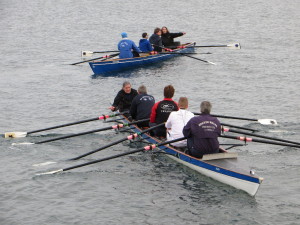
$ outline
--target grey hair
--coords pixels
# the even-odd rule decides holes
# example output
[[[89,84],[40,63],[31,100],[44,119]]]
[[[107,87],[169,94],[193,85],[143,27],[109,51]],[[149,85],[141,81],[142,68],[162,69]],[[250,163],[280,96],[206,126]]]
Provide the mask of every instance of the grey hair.
[[[130,85],[131,87],[131,83],[127,81],[126,80],[123,84],[123,89],[126,85]]]
[[[138,89],[138,93],[141,94],[147,94],[147,88],[143,85],[141,85]]]
[[[210,114],[212,106],[210,102],[208,101],[203,101],[202,103],[201,101],[200,108],[201,113],[206,114]]]

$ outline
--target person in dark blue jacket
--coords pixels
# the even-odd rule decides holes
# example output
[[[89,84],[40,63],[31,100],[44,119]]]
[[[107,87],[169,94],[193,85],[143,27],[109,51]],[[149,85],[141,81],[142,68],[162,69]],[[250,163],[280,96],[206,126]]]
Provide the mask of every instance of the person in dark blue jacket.
[[[153,51],[153,48],[150,43],[148,39],[148,35],[147,33],[143,33],[142,35],[142,39],[140,39],[139,44],[139,49],[143,52],[149,52]]]
[[[151,110],[154,104],[155,104],[155,100],[153,96],[147,94],[147,90],[145,86],[143,85],[141,85],[138,89],[138,95],[133,99],[131,104],[130,113],[132,117],[132,119],[137,120],[148,119],[150,118]],[[143,122],[136,124],[140,127],[149,127],[149,121],[145,121],[147,122]]]
[[[119,58],[133,58],[134,54],[133,54],[132,50],[137,53],[136,57],[137,56],[139,55],[137,54],[141,52],[139,48],[137,47],[133,41],[128,39],[128,36],[126,32],[122,32],[121,35],[123,39],[118,43],[118,49],[120,52]]]
[[[162,33],[160,28],[156,28],[155,27],[154,32],[149,39],[149,41],[153,46],[154,47],[154,51],[161,52],[162,52],[162,48],[163,46],[161,36]]]

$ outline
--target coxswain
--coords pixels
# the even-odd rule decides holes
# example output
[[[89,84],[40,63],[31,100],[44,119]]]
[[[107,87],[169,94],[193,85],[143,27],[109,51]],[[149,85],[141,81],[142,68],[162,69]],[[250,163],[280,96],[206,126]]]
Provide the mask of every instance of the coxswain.
[[[218,138],[221,134],[221,124],[217,118],[210,115],[211,110],[212,106],[210,102],[206,101],[203,101],[200,106],[200,110],[201,114],[189,120],[187,124],[183,129],[183,133],[187,140],[187,144],[190,154],[195,157],[200,158],[205,154],[219,153],[219,145]]]
[[[148,119],[150,118],[151,110],[154,104],[155,104],[155,100],[153,96],[148,94],[147,93],[147,88],[143,85],[141,85],[138,89],[138,95],[133,99],[130,110],[130,113],[133,120],[137,120]],[[137,126],[142,127],[149,127],[149,121],[145,121],[147,122],[142,122],[137,124]]]
[[[174,101],[172,99],[174,95],[175,90],[173,86],[169,85],[164,88],[164,98],[163,100],[156,103],[154,105],[151,112],[150,119],[150,126],[154,126],[163,123],[167,121],[169,116],[172,111],[178,111],[179,109],[178,104]],[[166,136],[166,129],[164,125],[153,130],[154,135],[161,138],[165,138]]]
[[[161,29],[162,34],[161,35],[162,44],[165,46],[163,47],[176,48],[176,43],[174,42],[174,38],[182,36],[186,34],[185,32],[171,33],[169,31],[167,27],[163,26]]]
[[[129,112],[131,105],[132,101],[134,98],[134,97],[138,95],[137,91],[135,89],[131,88],[131,86],[130,82],[126,81],[123,84],[122,88],[118,93],[115,98],[113,104],[108,108],[113,111],[119,110],[119,112],[124,112],[128,111]]]
[[[129,58],[138,57],[140,52],[141,52],[139,48],[137,47],[133,41],[128,39],[128,36],[126,32],[122,32],[124,33],[121,33],[122,39],[118,44],[118,50],[120,51],[119,58],[121,59],[125,58]]]

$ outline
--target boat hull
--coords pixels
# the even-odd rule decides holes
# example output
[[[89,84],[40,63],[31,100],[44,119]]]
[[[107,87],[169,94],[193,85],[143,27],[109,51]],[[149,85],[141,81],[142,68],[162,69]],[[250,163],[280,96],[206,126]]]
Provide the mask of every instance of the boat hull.
[[[182,152],[170,146],[165,145],[157,147],[167,153],[167,156],[179,163],[180,163],[204,175],[220,182],[231,186],[237,189],[243,190],[251,196],[255,196],[263,180],[264,179],[253,174],[249,171],[237,168],[237,159],[226,159],[204,160],[193,157]],[[148,134],[141,134],[142,137],[150,143],[155,144],[160,143],[160,140],[153,137]],[[132,131],[139,133],[142,130],[136,126],[131,126]],[[127,118],[122,116],[124,120],[124,122],[128,122]]]
[[[104,75],[122,71],[137,68],[143,67],[161,62],[170,59],[179,55],[179,54],[155,54],[157,55],[152,55],[133,58],[123,59],[113,59],[101,61],[97,61],[89,62],[89,64],[95,75],[98,75],[102,74]],[[195,43],[191,43],[191,44],[184,45],[189,48],[185,48],[174,50],[174,52],[172,53],[186,53],[193,52],[194,50],[193,45],[194,47]]]

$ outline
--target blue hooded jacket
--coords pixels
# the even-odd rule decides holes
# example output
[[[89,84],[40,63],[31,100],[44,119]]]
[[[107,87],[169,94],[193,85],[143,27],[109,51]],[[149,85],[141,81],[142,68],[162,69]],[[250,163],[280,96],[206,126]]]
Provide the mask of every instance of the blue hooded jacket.
[[[144,39],[140,39],[139,44],[139,49],[143,52],[148,52],[153,51],[153,48],[150,43],[147,39],[143,38]]]
[[[132,40],[126,39],[122,39],[118,44],[118,49],[120,52],[119,58],[132,58],[133,56],[133,54],[131,50],[133,50],[139,53],[142,52],[139,49]]]

